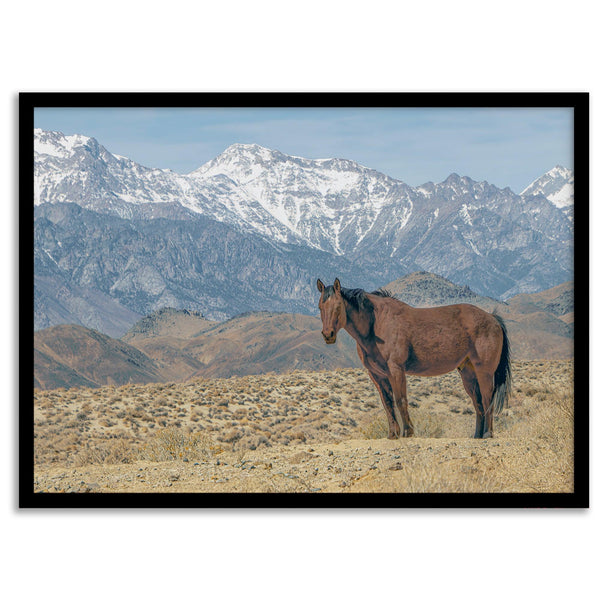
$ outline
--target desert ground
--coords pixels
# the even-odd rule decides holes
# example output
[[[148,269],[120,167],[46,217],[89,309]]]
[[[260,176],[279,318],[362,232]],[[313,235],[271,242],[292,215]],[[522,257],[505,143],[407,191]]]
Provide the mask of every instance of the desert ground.
[[[573,361],[514,361],[513,392],[508,408],[496,417],[494,439],[472,440],[475,423],[473,407],[456,372],[433,378],[408,377],[408,400],[417,435],[411,438],[387,440],[387,422],[375,389],[364,369],[342,369],[331,371],[306,371],[227,378],[199,378],[180,383],[158,383],[34,391],[34,491],[39,493],[192,492],[288,492],[299,493],[406,492],[573,492]]]

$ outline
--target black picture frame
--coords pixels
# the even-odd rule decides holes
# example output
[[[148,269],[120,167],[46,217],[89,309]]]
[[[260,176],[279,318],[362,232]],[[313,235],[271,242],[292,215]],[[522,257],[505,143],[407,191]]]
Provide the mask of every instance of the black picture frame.
[[[311,508],[535,508],[584,508],[589,507],[589,175],[589,94],[584,92],[565,93],[363,93],[20,93],[19,101],[19,508],[254,508],[258,509]],[[574,164],[576,199],[574,210],[574,279],[575,291],[574,356],[575,438],[574,467],[574,492],[569,494],[524,493],[438,494],[329,493],[325,494],[208,493],[138,494],[43,494],[33,492],[33,455],[34,425],[31,391],[33,379],[34,290],[33,285],[33,229],[34,151],[33,143],[34,109],[42,107],[410,107],[480,107],[511,108],[571,107],[574,112]]]

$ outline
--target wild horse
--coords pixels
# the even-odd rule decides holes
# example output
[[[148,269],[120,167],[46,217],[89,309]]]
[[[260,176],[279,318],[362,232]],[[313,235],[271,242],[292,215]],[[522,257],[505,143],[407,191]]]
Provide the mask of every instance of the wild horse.
[[[441,375],[458,368],[466,391],[473,401],[476,417],[475,438],[488,438],[493,436],[493,415],[501,411],[510,393],[511,379],[510,347],[505,325],[501,317],[469,304],[460,304],[428,308],[414,308],[395,298],[386,289],[368,293],[361,289],[342,288],[337,277],[332,286],[326,286],[318,279],[317,287],[321,294],[319,305],[323,327],[322,334],[327,344],[335,343],[337,333],[342,327],[355,339],[359,356],[379,392],[389,423],[389,439],[414,435],[414,429],[408,413],[406,374],[429,376]],[[394,406],[400,415],[402,422],[402,430],[395,414]]]

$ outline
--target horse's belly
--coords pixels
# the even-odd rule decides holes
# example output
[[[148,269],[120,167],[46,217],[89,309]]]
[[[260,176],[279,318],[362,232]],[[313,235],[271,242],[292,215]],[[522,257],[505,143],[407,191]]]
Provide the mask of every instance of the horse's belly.
[[[405,367],[406,373],[410,375],[427,376],[439,376],[453,371],[457,366],[455,362],[451,363],[432,365],[420,365],[418,364]]]
[[[414,353],[410,354],[405,364],[405,369],[408,374],[427,376],[436,376],[445,374],[455,369],[466,356],[466,352],[462,352],[451,353],[451,355],[446,354],[441,356],[433,353]]]

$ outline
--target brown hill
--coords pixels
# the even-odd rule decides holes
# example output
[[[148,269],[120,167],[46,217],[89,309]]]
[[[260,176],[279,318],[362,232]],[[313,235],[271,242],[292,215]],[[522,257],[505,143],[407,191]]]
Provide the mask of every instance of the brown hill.
[[[511,298],[508,303],[512,308],[521,313],[528,313],[542,311],[551,313],[557,316],[572,322],[572,315],[574,308],[574,286],[572,281],[570,281],[541,292],[530,294],[520,294]]]
[[[141,319],[133,325],[121,339],[127,343],[132,343],[138,339],[145,339],[151,337],[158,337],[169,336],[184,339],[188,339],[193,337],[215,325],[216,322],[205,319],[201,313],[196,311],[182,310],[167,307],[159,310]]]
[[[104,385],[121,385],[132,382],[140,383],[161,381],[161,377],[152,360],[134,347],[93,330],[78,325],[58,325],[34,333],[34,386],[43,389],[78,386],[97,387]]]
[[[538,293],[530,294],[520,294],[508,300],[506,305],[499,306],[498,311],[506,320],[508,332],[512,342],[513,354],[516,358],[568,359],[573,357],[573,282],[568,282]]]
[[[99,385],[90,379],[38,349],[34,346],[34,387],[41,389],[67,388],[74,387],[96,387]]]
[[[355,343],[348,335],[340,336],[338,344],[332,348],[325,347],[320,333],[321,325],[320,319],[307,315],[261,312],[244,314],[222,323],[215,323],[192,337],[183,338],[172,335],[168,328],[163,329],[163,335],[148,337],[139,336],[127,337],[134,346],[152,358],[166,379],[180,380],[195,376],[221,377],[235,375],[245,375],[287,371],[297,369],[317,370],[359,366]]]

